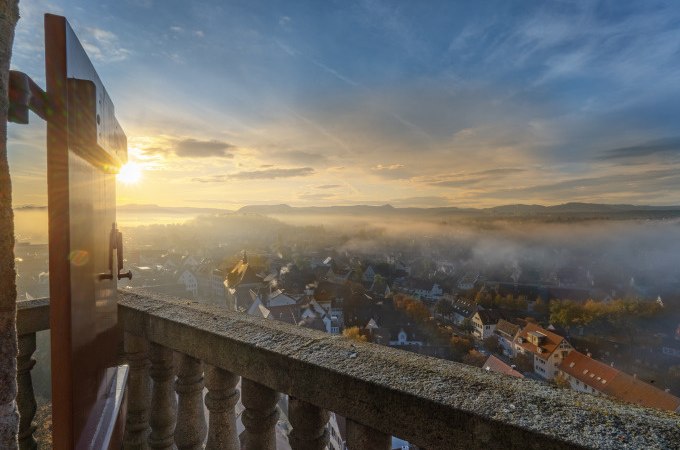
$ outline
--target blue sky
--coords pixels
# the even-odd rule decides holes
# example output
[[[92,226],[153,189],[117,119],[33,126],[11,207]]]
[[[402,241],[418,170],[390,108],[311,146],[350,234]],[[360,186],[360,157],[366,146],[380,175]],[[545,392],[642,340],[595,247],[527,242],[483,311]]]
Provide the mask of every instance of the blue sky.
[[[65,14],[83,42],[116,105],[117,114],[128,135],[131,159],[145,169],[139,185],[119,187],[119,202],[232,208],[257,203],[319,204],[391,203],[397,206],[486,206],[511,203],[555,204],[571,201],[680,205],[680,3],[669,1],[490,1],[486,2],[456,1],[256,1],[202,2],[146,0],[90,1],[36,1],[23,1],[12,64],[44,85],[42,13]],[[15,204],[44,203],[44,134],[40,123],[29,127],[10,127],[10,154],[15,186]]]

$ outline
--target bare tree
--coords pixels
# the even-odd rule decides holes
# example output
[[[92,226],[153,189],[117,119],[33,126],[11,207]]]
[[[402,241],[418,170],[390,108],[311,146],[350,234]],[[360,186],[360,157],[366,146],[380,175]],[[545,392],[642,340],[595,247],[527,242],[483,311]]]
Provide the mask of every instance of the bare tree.
[[[7,155],[7,122],[9,101],[8,92],[9,68],[15,29],[19,16],[18,0],[0,0],[0,449],[16,449],[19,418],[16,403],[17,388],[16,375],[17,338],[16,331],[16,286],[14,260],[14,227],[11,192],[11,183]]]

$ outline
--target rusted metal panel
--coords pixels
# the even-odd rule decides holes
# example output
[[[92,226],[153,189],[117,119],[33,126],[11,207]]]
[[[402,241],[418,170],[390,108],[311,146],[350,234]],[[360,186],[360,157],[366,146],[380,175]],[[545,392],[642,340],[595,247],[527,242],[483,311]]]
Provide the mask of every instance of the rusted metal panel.
[[[111,416],[109,394],[117,379],[117,352],[121,337],[117,322],[116,279],[97,276],[109,269],[110,231],[115,221],[115,172],[126,159],[126,139],[114,115],[113,105],[89,59],[68,23],[62,16],[45,15],[47,93],[55,113],[48,117],[48,190],[52,353],[53,443],[57,449],[90,448],[94,443],[101,444],[101,431],[110,427],[100,421]]]

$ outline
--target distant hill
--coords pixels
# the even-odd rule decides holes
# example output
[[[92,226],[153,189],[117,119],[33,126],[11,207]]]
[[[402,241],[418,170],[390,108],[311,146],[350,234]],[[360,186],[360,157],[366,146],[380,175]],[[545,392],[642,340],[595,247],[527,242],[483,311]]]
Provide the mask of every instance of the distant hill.
[[[488,208],[469,208],[447,207],[425,208],[396,208],[389,204],[381,205],[359,205],[316,207],[294,207],[286,204],[270,205],[252,205],[239,208],[238,213],[270,215],[340,215],[363,216],[389,216],[431,218],[458,216],[463,217],[532,218],[530,217],[545,218],[558,217],[567,218],[571,217],[576,218],[652,218],[680,217],[680,206],[659,206],[615,204],[566,203],[553,206],[517,204],[500,206]]]
[[[126,205],[117,205],[117,211],[125,213],[164,214],[176,214],[187,215],[232,213],[233,211],[224,209],[214,208],[181,207],[169,207],[152,204],[126,204]]]

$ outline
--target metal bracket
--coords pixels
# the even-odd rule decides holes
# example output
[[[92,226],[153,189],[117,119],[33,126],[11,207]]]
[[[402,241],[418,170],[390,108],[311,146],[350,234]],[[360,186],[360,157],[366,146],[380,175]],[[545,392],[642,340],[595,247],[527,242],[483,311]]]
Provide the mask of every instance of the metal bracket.
[[[29,110],[32,111],[44,120],[52,113],[53,109],[50,104],[47,94],[25,73],[11,70],[9,74],[9,100],[8,121],[20,124],[29,124]]]

